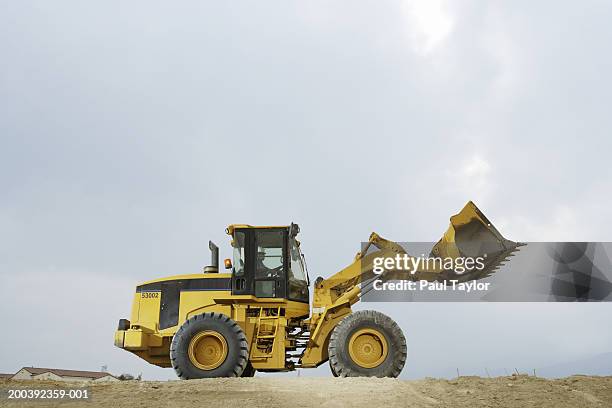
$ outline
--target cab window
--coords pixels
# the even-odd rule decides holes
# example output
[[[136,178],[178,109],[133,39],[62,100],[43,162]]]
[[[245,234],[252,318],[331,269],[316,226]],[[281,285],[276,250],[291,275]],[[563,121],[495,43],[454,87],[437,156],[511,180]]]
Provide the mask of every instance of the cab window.
[[[271,231],[258,231],[257,236],[257,246],[255,270],[255,279],[272,278],[278,278],[284,276],[284,268],[283,249],[284,235],[283,231],[277,230]]]
[[[243,276],[245,272],[245,246],[246,234],[242,231],[236,231],[234,234],[234,238],[232,243],[233,249],[233,272],[235,276]]]

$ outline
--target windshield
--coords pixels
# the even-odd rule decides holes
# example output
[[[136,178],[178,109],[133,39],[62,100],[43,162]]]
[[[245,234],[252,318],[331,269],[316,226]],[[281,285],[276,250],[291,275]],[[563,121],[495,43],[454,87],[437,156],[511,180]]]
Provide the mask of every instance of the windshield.
[[[308,301],[308,281],[307,274],[302,255],[300,251],[298,242],[294,239],[290,239],[290,258],[289,289],[289,297],[298,300]]]
[[[295,240],[291,240],[291,245],[290,249],[291,253],[291,274],[294,279],[298,280],[307,281],[307,277],[304,266],[301,253],[298,246],[296,244]]]

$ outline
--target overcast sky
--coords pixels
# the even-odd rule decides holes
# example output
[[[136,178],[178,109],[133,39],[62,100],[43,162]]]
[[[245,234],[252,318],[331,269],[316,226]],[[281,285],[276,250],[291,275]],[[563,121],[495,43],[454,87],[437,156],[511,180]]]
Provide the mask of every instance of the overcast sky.
[[[23,365],[96,370],[105,363],[113,373],[144,373],[145,378],[176,378],[171,369],[159,369],[112,345],[117,319],[129,316],[134,287],[144,280],[179,273],[197,273],[209,262],[208,239],[216,241],[224,258],[231,254],[224,228],[231,223],[270,224],[299,223],[311,277],[328,276],[347,265],[372,230],[396,241],[436,241],[448,226],[448,218],[472,198],[507,238],[523,241],[611,241],[610,98],[612,94],[611,2],[360,1],[104,2],[4,1],[0,18],[0,315],[4,332],[0,350],[0,372],[14,372]],[[531,369],[611,351],[610,304],[414,304],[373,305],[399,321],[408,339],[409,357],[403,376],[417,377],[475,373],[503,374],[503,367]],[[316,373],[329,376],[327,365]]]

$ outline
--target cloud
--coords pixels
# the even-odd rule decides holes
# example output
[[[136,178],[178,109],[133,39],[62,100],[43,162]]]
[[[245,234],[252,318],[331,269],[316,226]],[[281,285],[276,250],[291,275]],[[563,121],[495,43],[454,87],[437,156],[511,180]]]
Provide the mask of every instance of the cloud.
[[[401,5],[401,10],[406,19],[406,23],[405,27],[412,47],[415,52],[423,57],[435,51],[435,49],[443,44],[446,39],[451,33],[454,25],[454,21],[448,3],[444,0],[404,0]]]
[[[229,223],[274,224],[298,222],[312,278],[329,276],[347,265],[372,230],[396,241],[436,241],[447,228],[448,218],[472,198],[507,238],[519,240],[562,239],[611,240],[608,226],[611,170],[608,165],[612,122],[607,103],[612,90],[608,49],[610,5],[576,8],[573,4],[409,2],[346,2],[284,2],[264,7],[247,2],[169,6],[149,2],[88,5],[11,2],[0,16],[0,51],[8,63],[0,67],[0,184],[0,289],[5,299],[0,307],[0,316],[16,332],[35,331],[62,351],[50,355],[34,336],[8,339],[0,358],[2,371],[28,364],[110,366],[110,370],[150,371],[152,376],[173,377],[111,346],[116,320],[127,315],[135,285],[145,280],[178,273],[199,273],[208,260],[207,239],[218,242],[222,257],[231,256],[224,229]],[[557,317],[569,313],[585,329],[571,335],[574,343],[602,349],[592,338],[610,339],[604,322],[609,304],[592,308],[593,318],[584,323],[573,305],[463,305],[401,305],[380,306],[401,322],[410,340],[412,360],[409,376],[435,375],[457,364],[479,366],[489,357],[500,367],[511,349],[511,359],[526,362],[541,355],[542,367],[559,358],[568,347],[550,348],[550,344],[568,333]],[[96,344],[96,352],[68,350],[61,319],[70,326],[72,344]],[[23,353],[8,353],[14,345]]]
[[[449,162],[445,170],[446,180],[445,184],[453,194],[458,194],[470,197],[476,202],[485,203],[492,192],[492,188],[496,183],[491,178],[492,169],[488,161],[482,155],[476,154],[463,160],[456,160],[460,163],[455,163]]]

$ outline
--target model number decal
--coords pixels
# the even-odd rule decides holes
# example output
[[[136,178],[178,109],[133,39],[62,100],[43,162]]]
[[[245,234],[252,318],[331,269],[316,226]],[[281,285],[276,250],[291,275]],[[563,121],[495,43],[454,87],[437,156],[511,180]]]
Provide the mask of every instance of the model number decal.
[[[159,292],[142,292],[141,297],[144,298],[159,298]]]

